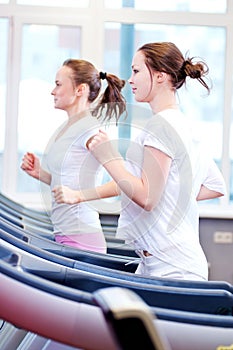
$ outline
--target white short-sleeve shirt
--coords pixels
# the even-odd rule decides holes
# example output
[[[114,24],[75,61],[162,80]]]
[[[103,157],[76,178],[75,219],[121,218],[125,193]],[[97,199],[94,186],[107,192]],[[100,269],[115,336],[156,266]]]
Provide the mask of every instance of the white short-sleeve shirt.
[[[57,139],[53,136],[53,140],[49,146],[46,156],[46,162],[48,170],[51,175],[51,189],[58,185],[65,185],[72,189],[78,190],[95,187],[97,184],[100,165],[87,149],[86,144],[91,137],[98,133],[100,127],[98,121],[93,116],[86,116],[73,124]],[[63,204],[59,204],[55,202],[52,195],[52,201],[51,218],[54,228],[54,233],[62,235],[93,233],[102,232],[98,213],[91,202],[71,205]]]
[[[202,184],[212,190],[225,193],[225,186],[222,175],[213,161],[208,157],[199,140],[195,138],[185,116],[178,110],[168,109],[152,117],[148,122],[144,129],[129,146],[126,158],[128,170],[136,176],[141,177],[144,147],[148,146],[156,148],[167,154],[172,160],[171,166],[164,192],[158,206],[148,213],[122,193],[122,209],[118,224],[117,236],[125,239],[137,249],[147,250],[161,260],[177,267],[194,273],[206,278],[208,273],[207,261],[199,241],[199,213],[196,198]]]

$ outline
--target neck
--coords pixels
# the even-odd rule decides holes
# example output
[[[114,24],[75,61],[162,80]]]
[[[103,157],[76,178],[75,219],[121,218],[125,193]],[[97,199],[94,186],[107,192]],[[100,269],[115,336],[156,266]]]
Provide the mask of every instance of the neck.
[[[89,110],[86,110],[82,111],[78,113],[68,117],[68,120],[66,125],[69,126],[70,126],[75,123],[77,122],[89,114]]]
[[[82,106],[77,106],[71,110],[67,112],[68,116],[68,122],[69,124],[79,120],[80,119],[84,117],[88,114],[89,114],[90,108],[89,103],[88,105]]]
[[[170,91],[162,91],[162,93],[158,94],[154,97],[152,101],[150,101],[150,106],[152,110],[155,114],[167,109],[178,109],[179,107],[178,103],[177,105],[176,97],[173,91],[169,90]]]
[[[177,104],[165,104],[167,105],[160,106],[156,107],[158,108],[152,109],[155,114],[156,114],[163,111],[168,109],[172,109],[176,110],[179,109],[179,105]]]

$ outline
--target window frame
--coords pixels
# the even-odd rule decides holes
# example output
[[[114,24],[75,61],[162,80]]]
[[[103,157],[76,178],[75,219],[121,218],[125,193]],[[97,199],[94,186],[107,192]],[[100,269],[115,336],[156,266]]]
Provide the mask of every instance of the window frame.
[[[104,28],[106,22],[125,23],[125,18],[129,24],[139,23],[152,24],[195,25],[216,26],[225,28],[226,32],[225,77],[224,91],[225,91],[224,105],[222,154],[221,163],[221,170],[225,179],[227,188],[229,192],[231,175],[230,156],[230,131],[232,127],[233,81],[233,1],[227,0],[227,13],[210,13],[171,12],[135,10],[131,8],[113,9],[105,8],[103,0],[91,0],[88,8],[46,7],[46,15],[44,6],[17,5],[14,0],[10,0],[8,4],[0,4],[1,16],[9,18],[9,36],[8,59],[9,64],[7,74],[6,107],[5,144],[3,159],[3,169],[2,192],[22,203],[36,207],[41,206],[41,194],[21,193],[16,193],[17,170],[17,131],[18,95],[20,78],[22,29],[24,24],[46,24],[72,26],[80,26],[82,31],[81,48],[81,57],[91,61],[101,70],[104,62]],[[233,203],[230,203],[229,196],[221,198],[219,205],[200,205],[200,217],[233,218]]]

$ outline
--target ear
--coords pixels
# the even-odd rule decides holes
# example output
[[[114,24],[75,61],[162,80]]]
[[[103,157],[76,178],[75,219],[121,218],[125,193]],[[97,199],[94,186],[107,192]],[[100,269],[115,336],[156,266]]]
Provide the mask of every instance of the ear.
[[[167,73],[163,72],[157,72],[156,74],[157,82],[160,83],[164,82],[167,78]]]
[[[87,86],[88,85],[83,83],[79,85],[76,87],[76,88],[75,92],[76,96],[82,96],[86,90]]]

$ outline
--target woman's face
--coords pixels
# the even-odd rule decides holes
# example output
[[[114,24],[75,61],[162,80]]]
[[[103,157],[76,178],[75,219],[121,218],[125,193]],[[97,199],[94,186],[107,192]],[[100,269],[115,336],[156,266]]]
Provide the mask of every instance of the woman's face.
[[[62,66],[58,71],[56,75],[55,82],[56,86],[55,87],[52,91],[51,93],[54,97],[54,106],[55,108],[67,111],[70,109],[75,105],[77,98],[75,91],[75,87],[74,86],[71,78],[72,74],[72,70],[71,68],[66,66]]]
[[[149,71],[145,63],[145,57],[142,51],[137,51],[133,59],[132,66],[132,74],[128,81],[129,81],[130,85],[131,85],[132,91],[135,96],[135,100],[139,102],[150,102],[151,96],[152,85],[153,83],[151,80],[151,76]]]

